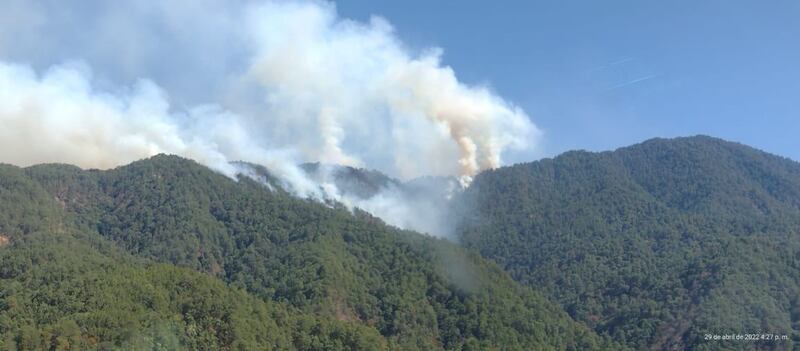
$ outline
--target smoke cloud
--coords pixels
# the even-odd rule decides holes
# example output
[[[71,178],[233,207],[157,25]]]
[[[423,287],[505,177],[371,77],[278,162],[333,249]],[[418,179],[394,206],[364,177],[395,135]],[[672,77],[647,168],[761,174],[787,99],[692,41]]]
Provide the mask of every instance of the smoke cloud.
[[[457,177],[465,187],[477,172],[502,165],[502,154],[507,149],[527,150],[534,146],[540,133],[523,111],[483,87],[461,84],[452,69],[441,63],[442,50],[434,48],[417,53],[405,47],[386,20],[374,16],[367,24],[338,17],[334,4],[319,2],[136,2],[112,6],[100,3],[66,9],[56,1],[11,1],[0,4],[0,14],[16,13],[14,21],[5,21],[0,33],[0,162],[27,165],[49,162],[71,163],[86,168],[109,168],[164,152],[191,158],[231,177],[245,171],[230,161],[241,160],[263,165],[297,196],[334,199],[369,211],[395,225],[434,233],[438,225],[418,224],[420,214],[408,209],[426,202],[389,187],[367,199],[343,195],[333,183],[312,178],[296,165],[305,161],[374,168],[404,180],[429,175]]]

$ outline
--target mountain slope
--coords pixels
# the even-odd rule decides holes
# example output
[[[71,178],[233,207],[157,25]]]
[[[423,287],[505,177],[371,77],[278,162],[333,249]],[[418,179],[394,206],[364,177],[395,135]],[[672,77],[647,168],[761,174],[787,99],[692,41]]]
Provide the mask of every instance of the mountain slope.
[[[89,236],[101,238],[143,260],[173,264],[209,274],[266,302],[294,309],[302,316],[319,319],[318,323],[333,319],[333,337],[327,338],[352,345],[379,345],[370,330],[391,349],[599,349],[618,348],[572,320],[558,306],[529,289],[518,285],[496,266],[445,241],[387,227],[380,220],[362,212],[351,213],[342,208],[330,208],[316,202],[298,199],[280,190],[272,190],[250,179],[233,181],[190,161],[170,156],[159,156],[110,171],[84,171],[70,166],[47,165],[11,170],[26,184],[52,202],[32,207],[54,209],[62,219],[54,221]],[[343,326],[351,326],[353,332],[335,332]],[[301,330],[292,337],[315,334]],[[30,223],[50,223],[33,218]],[[17,250],[15,243],[4,250]],[[166,285],[165,292],[178,287]]]
[[[50,349],[65,350],[96,348],[103,349],[193,349],[197,350],[234,349],[288,350],[293,349],[385,349],[388,345],[374,329],[301,313],[280,304],[264,302],[239,290],[230,289],[222,282],[203,274],[169,265],[145,263],[136,264],[127,259],[102,255],[72,236],[37,233],[16,241],[12,249],[0,249],[0,283],[0,348],[28,350]]]
[[[388,343],[373,328],[302,313],[283,304],[262,301],[242,291],[229,288],[219,280],[191,270],[135,258],[122,252],[95,233],[81,230],[70,215],[62,211],[61,202],[25,176],[22,169],[0,165],[0,233],[5,239],[0,247],[0,350],[155,349],[195,349],[199,350],[240,349],[286,350],[291,349],[387,349]],[[76,169],[53,165],[57,170],[70,172]]]
[[[449,201],[453,194],[460,191],[457,179],[452,177],[422,177],[403,182],[389,177],[377,171],[332,165],[304,164],[303,168],[309,177],[333,192],[338,200],[350,208],[358,207],[379,217],[390,225],[440,237],[450,237],[452,224],[447,212]]]
[[[791,348],[790,341],[752,343],[703,341],[704,334],[771,333],[797,338],[800,327],[800,164],[740,145],[708,137],[695,137],[669,140],[658,139],[615,151],[602,153],[570,152],[556,158],[483,172],[455,203],[472,204],[459,210],[462,221],[459,230],[462,243],[499,263],[517,280],[536,287],[560,303],[574,317],[601,332],[638,349],[701,349],[768,347]]]
[[[370,170],[346,166],[332,165],[316,163],[306,163],[301,165],[301,167],[309,177],[316,180],[320,183],[327,181],[333,183],[342,195],[355,197],[365,199],[376,195],[386,188],[402,186],[402,182],[374,170]]]

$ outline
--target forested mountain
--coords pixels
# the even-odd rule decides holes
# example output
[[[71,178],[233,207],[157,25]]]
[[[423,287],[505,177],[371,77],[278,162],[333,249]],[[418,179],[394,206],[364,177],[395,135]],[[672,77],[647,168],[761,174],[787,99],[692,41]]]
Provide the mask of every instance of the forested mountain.
[[[657,139],[611,152],[569,152],[555,158],[483,172],[457,200],[461,221],[459,229],[461,243],[500,263],[517,281],[537,288],[561,304],[570,315],[598,331],[637,349],[791,349],[800,347],[800,163],[774,156],[742,145],[702,136],[667,140]],[[741,342],[703,340],[706,334],[769,333],[788,336],[792,341]]]
[[[306,350],[393,349],[415,350],[534,349],[572,350],[621,348],[572,320],[558,305],[516,282],[495,265],[451,243],[389,227],[368,214],[300,199],[247,178],[231,180],[191,161],[172,156],[159,156],[109,171],[86,171],[67,165],[44,165],[27,168],[0,165],[0,324],[0,349],[74,349],[78,348],[125,349],[302,349]]]
[[[800,339],[800,164],[744,146],[708,137],[658,139],[607,153],[569,152],[558,157],[481,173],[465,191],[449,193],[459,244],[393,228],[365,212],[299,198],[250,178],[229,179],[189,160],[162,155],[108,171],[84,170],[68,165],[0,166],[0,349],[264,349],[345,350],[351,349],[456,350],[489,349],[533,350],[636,349],[797,349]],[[373,171],[333,166],[324,171],[345,191],[365,199],[390,187],[408,198],[445,189],[452,179],[426,178],[404,183]],[[769,333],[795,340],[754,342],[706,341],[704,334]],[[319,165],[306,164],[308,174],[323,176]],[[264,168],[255,171],[276,186]]]

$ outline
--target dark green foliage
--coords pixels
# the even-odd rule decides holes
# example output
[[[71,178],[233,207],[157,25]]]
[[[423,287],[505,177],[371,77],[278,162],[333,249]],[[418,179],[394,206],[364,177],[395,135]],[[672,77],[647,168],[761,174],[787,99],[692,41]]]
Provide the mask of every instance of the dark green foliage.
[[[222,281],[201,273],[169,265],[149,263],[120,252],[95,233],[75,232],[92,217],[99,218],[99,211],[90,211],[100,191],[80,171],[67,166],[53,165],[28,169],[54,196],[26,176],[24,170],[8,166],[0,166],[0,225],[4,239],[0,244],[0,349],[42,350],[119,349],[233,349],[370,350],[387,348],[388,344],[374,328],[303,313],[285,305],[261,300],[242,291],[229,288]],[[74,210],[82,216],[72,216],[63,209]]]
[[[736,144],[706,137],[669,140],[653,140],[640,145],[604,153],[570,152],[556,158],[499,169],[481,174],[456,203],[472,204],[476,207],[458,209],[464,219],[460,228],[461,242],[498,262],[517,280],[538,288],[557,301],[576,319],[635,348],[749,349],[753,346],[791,348],[790,343],[706,342],[702,335],[759,332],[800,336],[800,321],[797,307],[800,294],[800,164]]]
[[[0,343],[4,348],[74,350],[90,348],[109,349],[183,349],[204,350],[227,349],[243,350],[264,349],[336,349],[341,350],[386,348],[378,333],[366,328],[303,315],[273,303],[266,303],[243,292],[230,289],[222,282],[206,275],[164,264],[140,264],[122,254],[106,257],[68,234],[55,235],[36,233],[17,240],[11,249],[0,249]]]
[[[7,294],[34,313],[4,312],[0,334],[10,335],[8,344],[47,342],[63,326],[65,335],[74,335],[75,325],[81,330],[80,342],[132,347],[133,343],[173,345],[184,348],[236,348],[239,342],[248,343],[243,349],[285,348],[312,349],[402,349],[406,350],[463,349],[599,349],[618,348],[572,320],[560,308],[533,291],[517,284],[496,266],[445,241],[393,229],[365,213],[355,213],[296,198],[278,190],[272,191],[250,179],[230,180],[190,161],[171,156],[159,156],[111,171],[83,171],[67,166],[51,165],[9,170],[43,202],[30,208],[46,208],[54,214],[38,216],[68,229],[62,238],[42,227],[43,235],[23,230],[2,253],[13,269],[4,277],[16,289]],[[46,264],[27,265],[39,250],[54,258]],[[19,227],[21,221],[5,220],[3,228]],[[118,253],[106,240],[136,257]],[[25,249],[38,244],[41,250]],[[183,267],[149,263],[154,261]]]
[[[60,214],[57,204],[47,192],[34,181],[28,178],[22,169],[8,165],[0,164],[0,202],[0,235],[13,239],[21,235],[41,230],[58,230],[61,222]]]

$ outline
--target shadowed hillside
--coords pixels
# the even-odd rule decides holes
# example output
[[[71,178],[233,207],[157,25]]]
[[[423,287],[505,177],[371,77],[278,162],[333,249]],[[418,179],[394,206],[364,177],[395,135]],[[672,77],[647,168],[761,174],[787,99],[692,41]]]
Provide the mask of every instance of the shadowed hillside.
[[[459,201],[476,204],[474,209],[462,210],[461,241],[504,267],[516,280],[541,290],[557,301],[575,318],[603,333],[638,349],[748,349],[757,345],[764,348],[791,349],[790,341],[752,343],[703,341],[704,334],[769,333],[784,335],[800,342],[800,174],[800,164],[738,144],[703,136],[668,140],[656,139],[612,152],[594,153],[578,151],[533,163],[521,164],[482,173]]]

